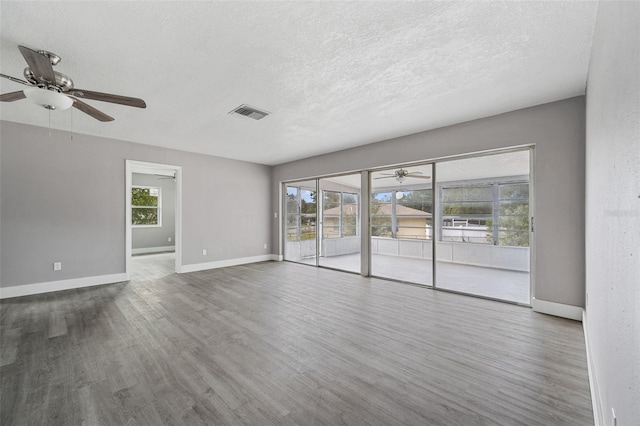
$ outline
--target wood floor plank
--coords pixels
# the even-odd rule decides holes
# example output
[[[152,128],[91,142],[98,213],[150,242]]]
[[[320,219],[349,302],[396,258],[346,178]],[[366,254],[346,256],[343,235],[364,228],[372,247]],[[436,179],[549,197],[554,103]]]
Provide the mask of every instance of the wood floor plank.
[[[583,334],[580,323],[539,314],[522,307],[291,263],[269,262],[177,275],[173,271],[173,254],[134,257],[131,282],[4,300],[0,305],[0,425],[50,424],[147,425],[179,424],[314,425],[379,425],[386,424],[427,425],[593,425]]]

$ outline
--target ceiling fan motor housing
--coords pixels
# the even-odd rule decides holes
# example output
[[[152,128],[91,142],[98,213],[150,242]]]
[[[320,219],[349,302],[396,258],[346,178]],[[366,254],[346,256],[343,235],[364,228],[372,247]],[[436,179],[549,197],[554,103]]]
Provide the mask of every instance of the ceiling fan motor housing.
[[[31,69],[27,66],[24,70],[23,74],[26,80],[35,85],[41,88],[45,88],[51,90],[56,90],[60,92],[66,92],[70,90],[74,87],[72,79],[66,75],[62,73],[54,71],[55,79],[55,84],[47,84],[47,82],[38,79]]]

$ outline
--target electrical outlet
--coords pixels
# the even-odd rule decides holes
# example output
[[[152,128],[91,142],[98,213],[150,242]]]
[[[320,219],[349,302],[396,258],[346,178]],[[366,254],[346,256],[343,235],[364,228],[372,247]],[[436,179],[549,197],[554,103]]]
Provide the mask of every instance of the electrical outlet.
[[[61,262],[54,262],[53,265],[53,270],[56,271],[60,271],[62,269],[62,265]]]
[[[268,245],[267,247],[267,243],[264,243],[263,248],[266,249],[267,249]]]
[[[171,242],[172,241],[172,237],[168,237],[168,242]]]
[[[202,251],[202,255],[205,256],[207,255],[207,249],[203,249]]]
[[[274,218],[277,218],[277,212],[274,212]]]

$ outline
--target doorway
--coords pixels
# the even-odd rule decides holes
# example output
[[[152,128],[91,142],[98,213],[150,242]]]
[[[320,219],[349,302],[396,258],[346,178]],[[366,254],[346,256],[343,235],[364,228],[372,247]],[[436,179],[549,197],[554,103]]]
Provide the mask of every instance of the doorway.
[[[126,270],[127,278],[144,276],[144,279],[160,278],[175,272],[181,272],[181,236],[182,232],[181,221],[181,167],[163,164],[126,160],[126,236],[125,240]]]

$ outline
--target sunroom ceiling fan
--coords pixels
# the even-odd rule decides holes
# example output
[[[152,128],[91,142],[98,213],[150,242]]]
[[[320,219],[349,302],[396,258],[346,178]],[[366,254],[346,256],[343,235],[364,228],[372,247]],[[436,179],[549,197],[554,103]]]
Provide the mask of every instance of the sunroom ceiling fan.
[[[385,176],[373,178],[376,179],[387,179],[394,178],[400,183],[404,182],[405,178],[429,179],[432,177],[428,176],[424,176],[423,173],[418,171],[410,172],[402,168],[392,173],[380,173]]]
[[[63,110],[72,106],[100,121],[104,122],[113,121],[113,118],[79,99],[80,98],[112,103],[141,108],[146,108],[146,103],[141,99],[74,88],[73,80],[64,74],[53,70],[53,66],[57,65],[62,59],[54,53],[42,50],[37,51],[23,46],[17,46],[28,65],[23,72],[26,81],[21,79],[2,74],[0,76],[14,82],[29,86],[29,88],[23,90],[0,95],[0,102],[12,102],[26,98],[43,107],[50,110]]]

